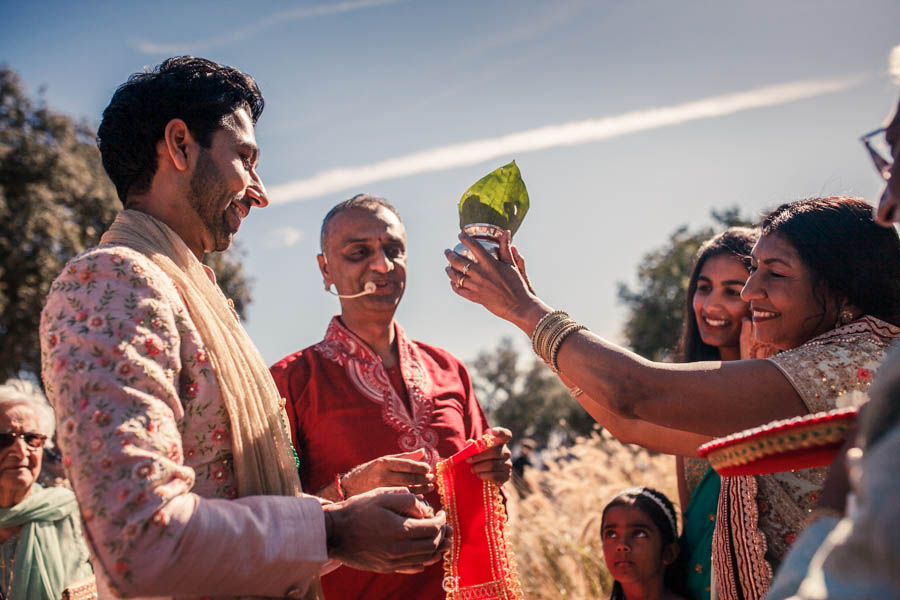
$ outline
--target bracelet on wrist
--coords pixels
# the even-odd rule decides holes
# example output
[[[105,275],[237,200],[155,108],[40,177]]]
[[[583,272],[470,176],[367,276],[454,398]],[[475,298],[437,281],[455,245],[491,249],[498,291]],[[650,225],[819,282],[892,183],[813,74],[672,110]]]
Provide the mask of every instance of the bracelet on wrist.
[[[543,316],[538,322],[532,335],[532,348],[536,354],[541,355],[540,347],[541,347],[540,341],[545,337],[545,328],[554,322],[568,318],[568,314],[563,311],[553,311]]]
[[[339,501],[345,501],[346,497],[345,491],[342,485],[343,474],[337,473],[334,480],[336,490]]]
[[[543,316],[539,321],[532,335],[532,347],[534,351],[555,373],[559,373],[558,354],[565,339],[573,333],[587,328],[577,323],[564,311],[554,311]]]
[[[584,326],[573,322],[562,330],[555,338],[550,353],[550,360],[551,368],[557,373],[559,372],[558,355],[563,343],[567,337],[576,332],[587,328]]]
[[[549,364],[551,345],[557,334],[569,324],[573,322],[565,312],[561,311],[556,311],[540,323],[536,329],[533,338],[533,346],[536,353],[545,363]]]

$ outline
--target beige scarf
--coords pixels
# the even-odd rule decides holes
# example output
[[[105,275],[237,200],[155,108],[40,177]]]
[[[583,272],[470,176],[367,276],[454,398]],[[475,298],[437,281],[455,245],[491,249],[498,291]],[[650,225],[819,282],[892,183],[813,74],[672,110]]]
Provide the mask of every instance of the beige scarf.
[[[126,210],[117,216],[110,228],[101,238],[101,243],[121,244],[146,255],[174,282],[206,347],[230,422],[237,487],[240,496],[265,495],[297,496],[302,492],[294,459],[286,432],[280,395],[268,370],[256,348],[234,314],[220,288],[212,282],[203,267],[178,234],[160,221],[139,211]]]

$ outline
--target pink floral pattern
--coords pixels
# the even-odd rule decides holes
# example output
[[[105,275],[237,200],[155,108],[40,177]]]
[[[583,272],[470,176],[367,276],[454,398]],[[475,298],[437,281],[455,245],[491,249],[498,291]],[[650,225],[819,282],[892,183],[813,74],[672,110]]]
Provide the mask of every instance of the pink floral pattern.
[[[175,497],[192,492],[205,497],[234,498],[236,494],[229,421],[202,342],[173,283],[146,257],[122,246],[100,246],[75,257],[53,284],[41,320],[43,379],[58,420],[58,439],[66,470],[80,504],[89,540],[103,540],[102,544],[92,544],[92,551],[109,569],[126,580],[151,548],[154,553],[167,552],[177,541],[180,522],[171,518],[169,503]]]

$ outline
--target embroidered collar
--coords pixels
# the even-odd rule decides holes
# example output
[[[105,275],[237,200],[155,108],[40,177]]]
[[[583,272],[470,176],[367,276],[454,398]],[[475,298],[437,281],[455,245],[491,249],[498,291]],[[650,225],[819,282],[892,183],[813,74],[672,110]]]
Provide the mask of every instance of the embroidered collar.
[[[852,322],[832,329],[804,343],[803,345],[818,345],[845,340],[848,336],[873,335],[883,343],[890,344],[900,335],[900,328],[892,324],[868,315],[865,315]]]
[[[431,379],[420,351],[406,336],[403,330],[395,320],[393,324],[398,347],[400,373],[408,391],[409,407],[394,388],[380,358],[367,344],[351,331],[335,316],[330,323],[323,341],[316,345],[315,349],[326,358],[343,367],[353,384],[364,396],[382,407],[382,417],[385,423],[400,434],[398,444],[402,451],[407,452],[420,448],[426,448],[428,461],[433,465],[440,459],[436,449],[438,437],[430,425],[434,407]]]

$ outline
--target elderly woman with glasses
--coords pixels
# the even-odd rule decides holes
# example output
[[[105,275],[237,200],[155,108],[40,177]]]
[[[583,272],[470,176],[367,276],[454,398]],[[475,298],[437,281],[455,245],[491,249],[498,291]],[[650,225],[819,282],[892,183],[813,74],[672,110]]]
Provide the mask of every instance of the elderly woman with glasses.
[[[42,463],[43,449],[52,437],[54,430],[54,417],[50,406],[37,388],[28,382],[13,379],[0,386],[0,599],[58,600],[66,589],[90,587],[92,574],[88,551],[82,533],[75,496],[70,490],[60,487],[44,487],[37,483]]]

